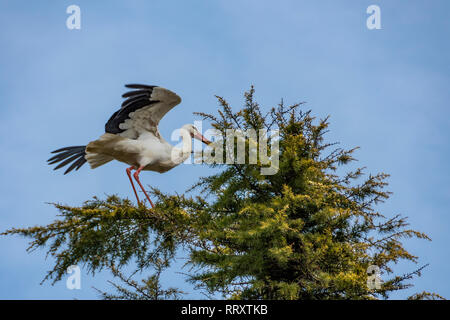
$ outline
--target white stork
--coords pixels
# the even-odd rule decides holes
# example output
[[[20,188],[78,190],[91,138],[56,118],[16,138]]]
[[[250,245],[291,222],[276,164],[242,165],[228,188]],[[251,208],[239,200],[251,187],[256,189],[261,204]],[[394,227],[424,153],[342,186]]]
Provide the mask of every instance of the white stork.
[[[114,159],[130,165],[126,170],[138,203],[140,203],[131,175],[131,170],[136,170],[133,175],[152,207],[154,207],[153,203],[141,183],[139,177],[141,171],[154,171],[163,173],[179,165],[189,157],[192,151],[192,137],[206,144],[211,144],[192,124],[185,124],[180,130],[182,138],[182,148],[174,147],[161,137],[158,129],[158,125],[162,117],[170,110],[181,102],[181,98],[176,94],[162,87],[137,84],[129,84],[124,87],[135,89],[122,95],[123,98],[127,98],[122,104],[121,108],[112,115],[105,126],[105,133],[97,140],[91,142],[85,146],[75,146],[63,148],[53,151],[56,155],[47,160],[49,165],[61,162],[53,169],[55,170],[71,163],[64,175],[75,169],[76,171],[87,161],[92,169],[96,168]]]

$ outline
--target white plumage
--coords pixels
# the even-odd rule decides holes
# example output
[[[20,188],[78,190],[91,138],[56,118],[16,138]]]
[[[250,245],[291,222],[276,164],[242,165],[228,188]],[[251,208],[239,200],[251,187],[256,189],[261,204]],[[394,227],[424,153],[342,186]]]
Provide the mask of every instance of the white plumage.
[[[98,139],[91,142],[86,146],[67,147],[53,151],[56,155],[48,160],[49,164],[60,163],[55,170],[72,163],[70,167],[66,170],[65,174],[74,169],[78,170],[86,161],[94,169],[113,160],[117,160],[131,166],[126,171],[131,183],[138,202],[140,203],[130,172],[135,169],[134,177],[152,206],[153,204],[139,180],[140,171],[154,171],[162,173],[167,171],[182,163],[190,156],[192,149],[192,137],[207,144],[211,143],[191,124],[186,124],[180,130],[183,142],[181,148],[174,147],[161,137],[158,127],[161,118],[170,110],[181,102],[181,98],[171,91],[161,87],[135,84],[125,86],[136,90],[125,93],[122,97],[129,98],[122,103],[122,107],[111,116],[105,126],[105,133]]]

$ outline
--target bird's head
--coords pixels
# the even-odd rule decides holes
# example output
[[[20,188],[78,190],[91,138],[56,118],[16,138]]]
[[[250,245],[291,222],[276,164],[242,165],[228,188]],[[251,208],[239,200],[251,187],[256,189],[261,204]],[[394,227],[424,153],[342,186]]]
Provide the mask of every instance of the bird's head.
[[[180,129],[186,130],[190,135],[193,138],[203,142],[204,143],[208,145],[212,142],[210,141],[204,137],[194,125],[190,124],[186,124]]]

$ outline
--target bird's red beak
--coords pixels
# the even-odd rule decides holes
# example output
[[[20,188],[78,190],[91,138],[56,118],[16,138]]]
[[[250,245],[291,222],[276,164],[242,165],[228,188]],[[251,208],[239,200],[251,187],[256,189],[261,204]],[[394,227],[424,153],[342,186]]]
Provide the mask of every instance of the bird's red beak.
[[[208,145],[211,144],[211,141],[210,141],[204,137],[204,136],[197,132],[194,136],[195,139],[199,140]]]

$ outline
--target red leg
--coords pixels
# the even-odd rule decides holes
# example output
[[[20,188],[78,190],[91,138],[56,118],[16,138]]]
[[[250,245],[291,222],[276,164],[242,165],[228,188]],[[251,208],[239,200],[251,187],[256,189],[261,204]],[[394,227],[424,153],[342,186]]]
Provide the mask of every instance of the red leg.
[[[126,172],[127,174],[131,183],[132,187],[136,197],[138,205],[140,204],[140,201],[136,190],[131,176],[131,170],[136,169],[134,168],[136,167],[132,166],[128,168],[127,167]]]
[[[145,167],[143,166],[142,166],[137,169],[138,170],[134,173],[134,177],[137,182],[141,188],[151,205],[152,207],[153,209],[154,207],[154,205],[144,188],[141,183],[139,179],[139,175],[142,170]]]

